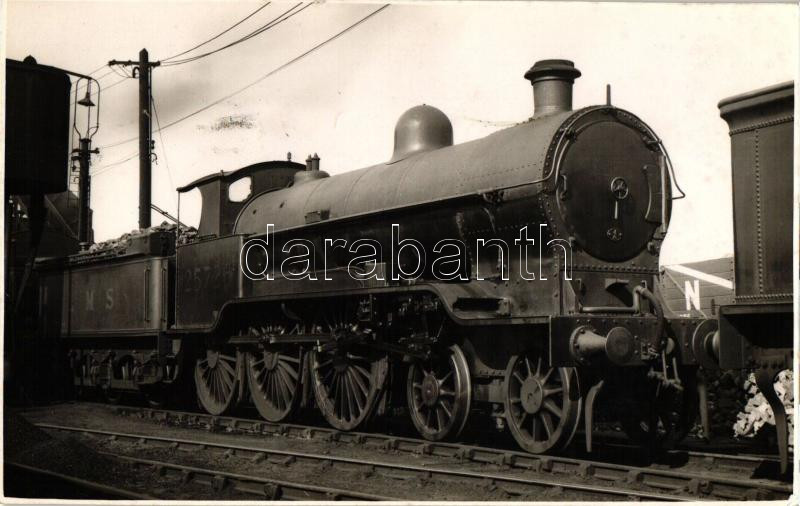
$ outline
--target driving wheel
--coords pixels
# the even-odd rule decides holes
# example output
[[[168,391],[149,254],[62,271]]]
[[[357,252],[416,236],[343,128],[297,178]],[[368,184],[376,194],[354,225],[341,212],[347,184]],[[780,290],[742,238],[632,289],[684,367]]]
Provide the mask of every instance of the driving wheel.
[[[326,352],[310,351],[309,362],[313,389],[316,402],[321,412],[330,425],[337,429],[345,431],[353,430],[367,420],[372,413],[383,387],[388,369],[388,357],[384,354],[376,355],[369,351],[361,351],[357,347],[346,350],[340,349]]]
[[[252,400],[260,415],[267,420],[273,422],[281,422],[290,418],[295,411],[301,395],[300,385],[301,365],[301,354],[299,350],[286,350],[270,347],[246,353],[245,361],[247,378]]]
[[[205,355],[197,359],[194,373],[197,397],[200,404],[209,414],[216,415],[222,414],[232,407],[239,388],[239,369],[240,365],[235,354],[227,354],[219,349],[207,349]]]

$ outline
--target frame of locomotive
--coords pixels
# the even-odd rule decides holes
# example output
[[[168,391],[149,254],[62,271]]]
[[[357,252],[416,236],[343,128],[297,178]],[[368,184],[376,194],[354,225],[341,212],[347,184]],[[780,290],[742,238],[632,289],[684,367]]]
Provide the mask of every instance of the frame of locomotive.
[[[657,288],[659,249],[667,231],[672,200],[672,171],[666,151],[657,135],[635,115],[608,104],[571,110],[572,83],[581,73],[567,60],[543,60],[526,73],[534,88],[535,114],[530,120],[471,142],[453,146],[450,120],[433,106],[417,106],[402,115],[395,130],[395,151],[389,162],[331,177],[321,170],[316,155],[303,164],[278,160],[209,175],[178,189],[181,194],[198,188],[202,196],[201,218],[196,235],[180,229],[148,229],[113,247],[39,262],[41,330],[60,337],[69,357],[71,382],[79,389],[98,388],[112,401],[125,392],[142,392],[153,405],[194,392],[202,408],[218,415],[250,400],[264,418],[276,422],[288,420],[302,407],[316,407],[332,427],[351,431],[395,407],[405,407],[421,436],[433,440],[457,438],[472,416],[491,416],[500,430],[507,426],[521,447],[536,454],[565,447],[583,423],[590,450],[595,401],[601,393],[616,406],[627,435],[645,445],[675,442],[687,434],[698,406],[697,366],[716,361],[721,346],[716,320],[677,318],[665,313]],[[412,279],[392,278],[392,262],[404,272],[415,259],[393,254],[394,230],[431,252],[442,238],[453,238],[465,246],[457,277],[439,280],[427,266]],[[258,240],[271,245],[269,264],[280,265],[290,254],[283,246],[299,239],[312,245],[313,262],[326,267],[314,276],[280,276],[262,282],[242,271],[243,247]],[[382,246],[367,265],[355,262],[358,251],[326,247],[326,238],[339,238],[349,243],[368,240]],[[520,255],[506,254],[497,241],[514,244],[525,227],[539,231],[538,248],[522,248]],[[229,198],[230,185],[249,177],[252,193],[240,203]],[[256,274],[269,265],[256,247],[247,267]],[[541,265],[537,280],[521,277],[524,265]]]

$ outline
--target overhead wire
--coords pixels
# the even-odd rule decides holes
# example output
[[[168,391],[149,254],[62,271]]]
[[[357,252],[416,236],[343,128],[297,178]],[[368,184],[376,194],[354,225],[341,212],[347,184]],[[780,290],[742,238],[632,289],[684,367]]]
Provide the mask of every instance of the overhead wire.
[[[209,43],[217,39],[243,23],[271,4],[271,2],[267,2],[228,28],[207,40],[188,49],[167,58],[161,61],[167,61],[184,55]],[[124,76],[120,74],[114,66],[110,66],[103,64],[87,74],[92,75],[108,66],[109,70],[95,79],[98,81],[113,74],[124,78],[114,82],[102,89],[107,90],[124,82],[131,77],[126,74]],[[160,141],[167,171],[171,186],[175,186],[174,185],[169,167],[159,119],[155,102],[151,95],[151,101],[156,119]],[[105,165],[92,172],[92,175],[98,175],[103,173],[112,168],[129,161],[138,156],[138,151],[125,156],[123,159]],[[287,12],[297,8],[295,6]],[[276,18],[277,20],[286,13]],[[83,89],[87,85],[81,85]]]
[[[87,75],[92,75],[100,70],[101,70],[107,66],[107,64],[104,64],[99,67],[88,73]]]
[[[271,4],[271,2],[267,2],[236,23],[209,39],[186,50],[164,59],[161,61],[167,61],[186,54],[215,40],[226,33],[240,25],[247,20]],[[90,76],[107,67],[107,64],[103,64],[86,74]],[[114,72],[113,66],[109,71],[98,77],[95,79],[98,81]]]
[[[118,65],[111,65],[110,67],[112,71],[113,72],[118,76],[126,78],[132,77],[128,75],[124,68],[120,68],[122,67]]]
[[[184,51],[163,59],[160,61],[165,62],[184,55],[209,43],[215,40],[226,33],[240,25],[247,20],[271,4],[271,2],[268,2],[258,8],[247,16],[228,28],[224,30],[218,34],[207,40]]]
[[[112,74],[115,73],[113,69],[109,69],[107,72],[95,78],[95,80],[99,81]]]
[[[167,63],[163,66],[177,65],[190,62],[210,55],[228,48],[262,33],[267,30],[285,21],[298,14],[313,4],[310,3],[301,9],[293,13],[291,12],[299,7],[303,2],[297,4],[269,22],[234,42],[210,52],[192,57],[172,63]],[[121,83],[126,79],[133,78],[132,76],[128,75],[124,68],[119,65],[115,66],[111,65],[109,71],[96,79],[99,80],[113,73],[124,79],[115,82],[103,89],[107,90]],[[250,15],[217,36],[227,32],[271,3],[267,3],[255,11]],[[81,85],[78,90],[85,89],[86,85]],[[191,50],[187,50],[179,54],[184,54]],[[97,90],[90,95],[97,95]],[[215,37],[205,42],[211,42]],[[199,47],[203,44],[194,47]]]
[[[161,66],[176,66],[192,62],[217,53],[251,39],[259,35],[298,14],[314,4],[310,3],[295,12],[292,12],[304,3],[300,2],[265,24],[240,38],[228,44],[214,50],[208,52],[183,59],[168,61],[161,60]]]
[[[159,132],[171,127],[207,110],[241,93],[299,61],[315,51],[332,42],[349,32],[379,13],[388,8],[391,4],[385,4],[327,39],[317,44],[310,49],[295,57],[265,74],[248,84],[196,110],[159,127]],[[138,136],[101,146],[101,148],[109,148],[123,145],[138,140]]]
[[[108,85],[109,86],[102,87],[98,90],[92,91],[90,95],[92,97],[98,95],[99,91],[107,91],[112,88],[122,83],[127,81],[132,78],[128,76],[123,78]],[[78,88],[78,93],[80,90],[85,88],[85,84],[84,86]],[[74,105],[74,100],[70,105]]]
[[[164,142],[163,137],[161,130],[160,122],[155,101],[151,94],[151,102],[155,118],[156,119],[157,131],[159,135],[159,140],[161,152],[164,158],[165,164],[166,169],[170,184],[170,188],[174,189],[175,187],[174,183],[169,166],[166,150],[166,146]]]
[[[122,164],[134,158],[138,157],[139,154],[137,149],[137,151],[131,154],[127,155],[122,159],[102,166],[97,169],[89,175],[94,176],[104,173],[112,168]]]

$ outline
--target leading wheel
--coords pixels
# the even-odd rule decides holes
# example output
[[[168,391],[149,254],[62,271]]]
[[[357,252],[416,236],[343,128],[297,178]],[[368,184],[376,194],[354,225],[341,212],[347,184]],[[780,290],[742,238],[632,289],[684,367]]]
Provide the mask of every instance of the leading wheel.
[[[353,430],[368,419],[372,413],[382,390],[388,367],[388,357],[382,354],[375,356],[369,351],[360,351],[357,347],[349,350],[338,349],[332,352],[311,351],[309,356],[312,384],[317,405],[325,418],[333,428],[345,431]]]
[[[564,448],[572,439],[579,423],[581,404],[578,392],[577,375],[574,368],[555,368],[547,366],[540,355],[532,353],[511,357],[505,373],[504,390],[505,417],[511,433],[522,448],[532,453],[543,453],[553,450]]]
[[[419,433],[428,440],[437,441],[447,438],[456,438],[465,426],[471,406],[471,382],[469,368],[463,352],[459,346],[455,344],[429,361],[413,363],[409,368],[407,382],[407,397],[411,418]]]
[[[267,348],[246,353],[245,360],[248,383],[253,402],[261,416],[271,422],[281,422],[289,419],[296,409],[301,392],[300,388],[301,356],[299,350],[287,351],[274,348]]]
[[[219,415],[231,408],[239,388],[239,369],[240,365],[235,355],[227,354],[218,349],[207,349],[205,355],[196,361],[194,375],[198,400],[203,408],[212,415]]]

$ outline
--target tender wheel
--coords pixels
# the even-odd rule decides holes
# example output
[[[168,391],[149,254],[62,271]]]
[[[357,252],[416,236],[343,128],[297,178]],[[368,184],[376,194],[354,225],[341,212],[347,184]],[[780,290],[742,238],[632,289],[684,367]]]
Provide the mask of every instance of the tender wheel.
[[[300,388],[301,356],[298,350],[293,353],[276,349],[264,349],[259,351],[249,352],[245,356],[246,371],[250,390],[253,402],[261,416],[270,422],[280,422],[288,419],[295,412],[301,392]]]
[[[360,353],[356,350],[329,352],[318,352],[314,350],[309,355],[312,383],[316,402],[326,420],[335,428],[346,431],[354,429],[367,420],[372,413],[384,383],[388,366],[388,359],[385,355],[375,356]]]
[[[114,376],[114,367],[112,358],[99,365],[94,369],[95,381],[104,400],[111,404],[119,404],[122,399],[122,393],[116,389],[110,388],[111,380]]]
[[[431,361],[415,363],[409,367],[407,383],[407,397],[411,418],[419,433],[428,440],[438,441],[447,438],[456,438],[465,426],[471,408],[471,381],[469,369],[466,359],[460,347],[454,344],[443,353]]]
[[[194,374],[198,400],[203,408],[212,415],[219,415],[227,411],[234,403],[239,387],[239,364],[235,356],[225,354],[221,351],[209,349],[204,356],[197,360]]]
[[[532,453],[540,453],[563,448],[571,441],[579,423],[581,402],[578,392],[577,375],[573,368],[553,368],[545,365],[541,356],[530,353],[512,357],[505,372],[504,391],[505,417],[512,434],[522,448]]]
[[[163,365],[157,360],[153,359],[143,365],[141,372],[148,375],[155,374],[160,369],[163,376],[161,381],[154,383],[138,384],[140,394],[143,396],[149,406],[153,408],[161,408],[170,404],[175,394],[175,382],[179,373],[179,369],[175,359],[168,359]]]

